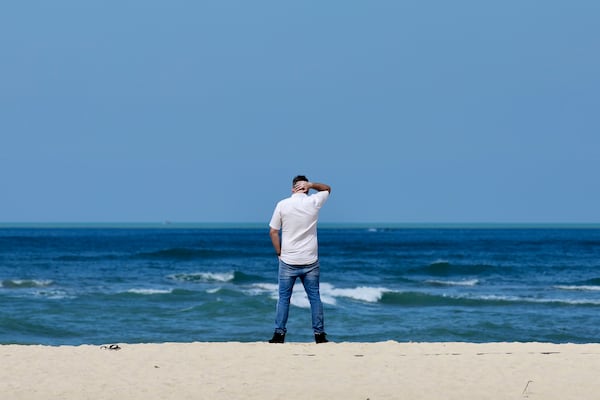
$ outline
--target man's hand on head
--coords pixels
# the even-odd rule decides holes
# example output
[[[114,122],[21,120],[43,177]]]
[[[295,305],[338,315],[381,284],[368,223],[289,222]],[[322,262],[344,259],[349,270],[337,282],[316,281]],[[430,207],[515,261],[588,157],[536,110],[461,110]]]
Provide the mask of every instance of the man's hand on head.
[[[310,188],[310,182],[303,181],[299,181],[294,185],[293,189],[295,193],[308,193],[308,192]]]

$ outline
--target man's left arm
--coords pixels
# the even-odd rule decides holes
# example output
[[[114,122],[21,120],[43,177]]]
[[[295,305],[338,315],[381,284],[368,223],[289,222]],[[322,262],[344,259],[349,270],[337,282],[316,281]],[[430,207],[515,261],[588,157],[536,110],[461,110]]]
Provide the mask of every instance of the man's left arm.
[[[270,232],[269,232],[273,247],[275,250],[278,257],[281,255],[281,243],[279,234],[279,230],[272,228],[270,228]]]

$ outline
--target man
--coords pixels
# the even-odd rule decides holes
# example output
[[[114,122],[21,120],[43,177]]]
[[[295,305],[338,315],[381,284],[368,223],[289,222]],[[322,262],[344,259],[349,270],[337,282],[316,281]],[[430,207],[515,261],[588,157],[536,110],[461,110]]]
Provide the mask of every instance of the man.
[[[296,279],[300,278],[310,302],[315,343],[328,343],[324,329],[323,307],[320,297],[319,285],[320,269],[318,256],[317,225],[319,210],[328,198],[331,191],[330,186],[322,183],[311,182],[304,176],[298,175],[293,180],[291,197],[282,200],[277,204],[270,222],[270,235],[273,246],[279,258],[279,270],[278,274],[279,292],[279,297],[276,310],[275,331],[269,343],[284,343],[291,296]],[[314,194],[308,195],[310,189],[317,190]],[[279,234],[281,230],[281,239]]]

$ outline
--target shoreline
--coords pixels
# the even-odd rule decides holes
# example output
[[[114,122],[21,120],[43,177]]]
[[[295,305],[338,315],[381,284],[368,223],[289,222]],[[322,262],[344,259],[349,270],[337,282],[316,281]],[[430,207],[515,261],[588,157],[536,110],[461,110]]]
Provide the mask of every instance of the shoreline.
[[[119,344],[118,351],[96,345],[0,345],[0,390],[8,398],[30,400],[60,398],[64,400],[93,398],[118,399],[299,399],[447,399],[571,399],[594,398],[600,389],[596,371],[600,358],[600,344],[561,344],[536,342],[492,343],[445,342],[387,342],[348,342],[319,344],[296,342],[273,344],[262,342],[218,342]]]

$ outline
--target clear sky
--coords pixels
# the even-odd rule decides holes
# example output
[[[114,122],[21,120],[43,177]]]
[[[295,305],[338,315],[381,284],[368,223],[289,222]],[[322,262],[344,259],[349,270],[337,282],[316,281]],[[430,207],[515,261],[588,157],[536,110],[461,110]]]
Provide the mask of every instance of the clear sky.
[[[282,1],[30,0],[2,2],[0,15],[0,222],[268,222],[276,202],[289,194],[292,177],[298,173],[332,186],[332,196],[320,215],[323,222],[600,222],[600,2],[596,0],[512,0],[496,1],[466,0]]]

